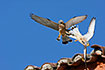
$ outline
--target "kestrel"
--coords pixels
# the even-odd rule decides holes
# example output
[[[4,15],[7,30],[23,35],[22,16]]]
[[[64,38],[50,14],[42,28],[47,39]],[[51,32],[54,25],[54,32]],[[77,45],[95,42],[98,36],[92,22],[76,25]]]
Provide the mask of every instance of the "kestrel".
[[[57,39],[59,42],[62,34],[62,42],[63,44],[67,44],[68,42],[72,42],[72,41],[66,34],[66,30],[72,26],[81,22],[87,18],[87,15],[75,17],[71,18],[68,22],[64,23],[63,20],[61,20],[57,23],[54,22],[49,19],[47,19],[42,17],[36,16],[38,15],[31,14],[31,18],[38,23],[39,23],[43,25],[53,29],[59,31],[59,35],[58,35]]]
[[[76,41],[78,41],[82,44],[87,47],[88,45],[89,47],[89,42],[88,41],[92,38],[94,34],[95,24],[96,18],[93,17],[91,20],[88,30],[88,32],[84,35],[81,34],[78,28],[79,27],[74,26],[70,28],[72,29],[67,33],[69,33],[68,36],[72,38],[76,39]],[[70,35],[69,36],[69,34],[70,34]]]
[[[86,47],[89,46],[89,42],[88,41],[92,38],[94,34],[95,24],[96,18],[93,17],[91,20],[88,30],[88,32],[84,35],[81,34],[78,28],[79,27],[74,26],[70,28],[72,29],[69,31],[67,32],[69,33],[67,33],[69,37],[76,39],[76,41],[79,41],[83,46],[84,44],[84,58],[86,62],[86,59],[87,51]],[[70,35],[69,36],[69,34],[70,34]]]

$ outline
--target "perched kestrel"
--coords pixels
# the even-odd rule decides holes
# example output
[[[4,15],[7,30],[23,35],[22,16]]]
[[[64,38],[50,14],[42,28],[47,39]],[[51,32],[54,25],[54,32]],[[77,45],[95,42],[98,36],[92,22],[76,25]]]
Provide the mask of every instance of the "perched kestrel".
[[[72,41],[66,34],[66,30],[70,27],[81,22],[87,18],[87,15],[82,16],[74,17],[67,22],[65,23],[64,24],[63,20],[61,20],[57,23],[54,22],[49,19],[47,19],[42,17],[36,16],[38,15],[31,14],[31,18],[35,21],[43,25],[53,29],[59,31],[59,34],[57,38],[58,42],[60,39],[62,34],[62,42],[63,44],[67,44],[68,42],[72,42]],[[59,23],[59,24],[58,25],[58,23]]]
[[[93,17],[91,20],[88,30],[88,32],[84,35],[81,34],[78,28],[79,27],[74,26],[70,28],[72,29],[69,31],[67,32],[69,33],[67,33],[69,37],[76,39],[76,41],[78,41],[82,44],[84,45],[84,58],[86,62],[86,59],[87,51],[86,47],[89,46],[89,42],[88,41],[92,38],[94,34],[95,24],[96,18]],[[69,34],[70,34],[70,35],[69,36]]]

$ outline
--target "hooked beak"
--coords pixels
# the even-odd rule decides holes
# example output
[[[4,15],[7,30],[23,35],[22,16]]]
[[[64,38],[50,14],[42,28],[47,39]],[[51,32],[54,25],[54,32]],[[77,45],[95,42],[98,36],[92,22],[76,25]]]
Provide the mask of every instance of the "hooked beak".
[[[87,43],[87,47],[88,46],[91,44]]]
[[[89,42],[86,42],[85,44],[85,48],[86,47],[90,45]]]

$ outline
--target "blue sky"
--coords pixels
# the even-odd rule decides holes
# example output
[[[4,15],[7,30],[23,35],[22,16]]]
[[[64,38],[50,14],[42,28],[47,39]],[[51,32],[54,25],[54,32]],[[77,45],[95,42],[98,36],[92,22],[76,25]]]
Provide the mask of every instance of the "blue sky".
[[[60,58],[65,57],[71,58],[74,54],[79,53],[83,53],[83,46],[78,42],[68,43],[70,44],[66,45],[61,44],[61,40],[60,42],[56,41],[57,35],[58,37],[58,32],[46,27],[39,24],[33,21],[29,16],[30,13],[33,13],[39,16],[51,19],[52,20],[55,22],[57,22],[61,19],[65,21],[63,22],[66,22],[71,18],[75,16],[86,15],[87,13],[88,17],[86,20],[79,24],[79,28],[82,34],[84,34],[87,32],[90,21],[92,17],[96,17],[96,23],[95,34],[93,38],[89,41],[91,45],[95,44],[99,44],[100,45],[105,46],[105,30],[104,32],[105,28],[105,0],[3,0],[1,1],[0,2],[0,70],[23,70],[26,66],[31,64],[32,65],[41,66],[43,63],[48,62],[57,62]],[[89,45],[88,49],[88,53],[92,50]]]

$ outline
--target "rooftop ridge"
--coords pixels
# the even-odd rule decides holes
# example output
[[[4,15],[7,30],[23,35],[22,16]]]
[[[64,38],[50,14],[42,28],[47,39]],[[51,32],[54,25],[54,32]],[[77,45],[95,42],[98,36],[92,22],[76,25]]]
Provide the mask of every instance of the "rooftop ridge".
[[[57,63],[45,63],[40,67],[38,67],[33,65],[29,65],[23,70],[84,70],[85,68],[85,64],[83,60],[81,59],[84,57],[83,54],[77,53],[79,54],[75,54],[72,58],[61,58],[60,61],[59,59]],[[98,45],[94,44],[96,45],[92,45],[91,48],[93,48],[93,49],[90,54],[87,54],[87,62],[86,60],[87,65],[87,69],[90,70],[105,70],[105,47]]]

